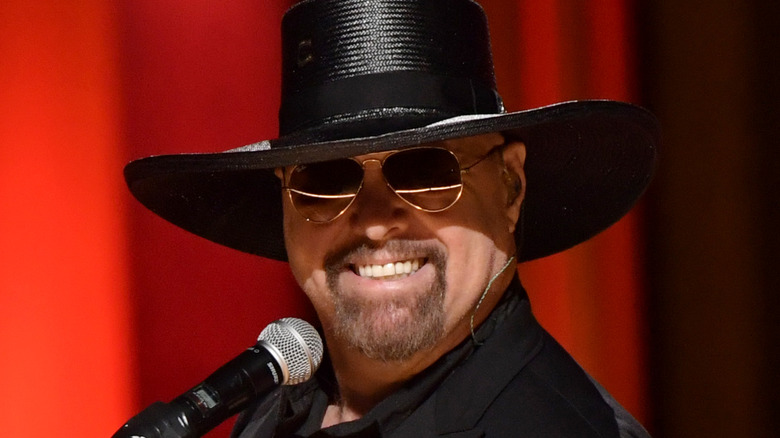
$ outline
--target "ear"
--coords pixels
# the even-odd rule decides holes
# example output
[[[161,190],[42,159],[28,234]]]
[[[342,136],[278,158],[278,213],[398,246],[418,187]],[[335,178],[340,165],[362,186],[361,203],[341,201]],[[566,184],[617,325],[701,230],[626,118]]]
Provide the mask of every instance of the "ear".
[[[283,172],[284,172],[283,168],[279,167],[278,167],[274,169],[274,173],[278,179],[284,183],[284,179]]]
[[[526,182],[524,170],[524,166],[526,155],[526,149],[524,143],[517,141],[511,141],[506,144],[503,149],[503,158],[505,169],[504,181],[507,189],[507,202],[506,215],[508,222],[509,233],[514,233],[520,215],[521,207],[525,197]]]

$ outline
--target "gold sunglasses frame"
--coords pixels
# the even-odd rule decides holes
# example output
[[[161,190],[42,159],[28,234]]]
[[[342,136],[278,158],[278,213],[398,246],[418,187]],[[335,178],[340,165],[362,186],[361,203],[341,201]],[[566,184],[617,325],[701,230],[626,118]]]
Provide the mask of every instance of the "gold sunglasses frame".
[[[396,150],[390,150],[382,159],[370,158],[360,161],[353,157],[344,158],[355,162],[362,168],[363,176],[357,189],[354,194],[329,195],[315,194],[289,187],[289,178],[299,165],[292,166],[287,173],[288,166],[282,169],[283,177],[283,184],[282,189],[286,191],[292,205],[296,212],[308,222],[322,224],[331,222],[342,216],[353,204],[364,184],[366,163],[371,162],[379,162],[380,172],[385,184],[393,193],[410,206],[418,210],[430,213],[435,213],[447,210],[457,203],[462,196],[464,183],[463,174],[467,174],[472,168],[484,161],[495,152],[501,150],[504,145],[500,145],[493,148],[469,166],[460,167],[460,160],[454,152],[443,147],[421,146]],[[449,153],[457,162],[460,173],[460,183],[443,187],[433,187],[409,190],[396,190],[387,180],[383,166],[387,159],[399,153],[421,149],[437,149]],[[317,199],[338,199],[351,198],[347,205],[342,209],[331,219],[318,221],[305,216],[299,209],[293,198],[293,193]],[[403,197],[400,193],[422,193],[427,192],[448,190],[458,188],[458,194],[452,202],[443,208],[435,209],[429,209],[415,204]]]

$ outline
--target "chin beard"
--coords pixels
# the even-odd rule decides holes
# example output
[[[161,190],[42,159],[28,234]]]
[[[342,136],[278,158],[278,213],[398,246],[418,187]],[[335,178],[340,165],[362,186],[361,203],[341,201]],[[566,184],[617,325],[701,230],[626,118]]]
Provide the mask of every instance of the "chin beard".
[[[336,336],[369,358],[389,362],[404,361],[421,351],[428,349],[437,344],[443,335],[445,318],[444,303],[446,288],[444,252],[438,248],[430,248],[425,244],[428,262],[435,268],[435,279],[429,287],[416,293],[387,299],[375,299],[339,289],[338,280],[343,264],[340,260],[357,251],[371,251],[367,245],[361,245],[351,250],[342,252],[338,260],[327,264],[326,275],[335,310],[335,315],[332,325]],[[406,250],[419,250],[422,244],[414,241],[391,241],[385,246],[402,253]]]

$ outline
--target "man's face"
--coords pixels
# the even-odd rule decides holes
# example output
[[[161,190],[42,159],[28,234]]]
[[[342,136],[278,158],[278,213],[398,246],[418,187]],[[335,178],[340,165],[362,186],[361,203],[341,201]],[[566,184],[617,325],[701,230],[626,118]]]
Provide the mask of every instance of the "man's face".
[[[433,213],[418,210],[403,201],[386,185],[378,161],[389,153],[379,153],[356,157],[359,162],[366,160],[363,186],[353,203],[345,213],[329,223],[309,223],[295,210],[288,196],[283,195],[286,248],[292,272],[317,311],[330,347],[356,350],[368,357],[386,361],[405,361],[420,353],[450,350],[469,333],[471,316],[490,279],[503,268],[515,250],[513,232],[523,194],[513,195],[508,185],[506,170],[522,179],[523,144],[513,143],[499,150],[494,149],[503,144],[503,139],[498,133],[443,142],[432,145],[449,149],[458,157],[461,167],[469,166],[487,155],[484,160],[463,174],[463,194],[449,210]],[[496,285],[483,306],[491,309],[508,280]]]

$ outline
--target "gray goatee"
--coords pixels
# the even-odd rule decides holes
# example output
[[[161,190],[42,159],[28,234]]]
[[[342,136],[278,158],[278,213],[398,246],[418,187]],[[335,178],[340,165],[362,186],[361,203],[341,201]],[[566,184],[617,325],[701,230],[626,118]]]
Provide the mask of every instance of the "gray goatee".
[[[373,298],[339,288],[338,279],[348,258],[358,258],[380,248],[367,242],[358,242],[328,257],[325,264],[328,285],[336,310],[333,327],[337,336],[369,358],[390,362],[406,360],[418,352],[434,346],[442,337],[445,319],[444,300],[446,289],[445,269],[446,259],[444,250],[434,243],[409,240],[393,240],[382,245],[381,249],[398,254],[425,254],[428,263],[435,268],[435,279],[427,288],[416,293],[392,298]]]

